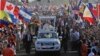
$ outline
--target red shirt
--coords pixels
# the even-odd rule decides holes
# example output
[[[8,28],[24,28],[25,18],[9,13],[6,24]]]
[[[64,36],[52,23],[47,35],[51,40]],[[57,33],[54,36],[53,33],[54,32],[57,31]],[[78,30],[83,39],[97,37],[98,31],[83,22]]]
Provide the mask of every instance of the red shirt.
[[[87,56],[88,52],[88,46],[86,44],[82,44],[81,49],[81,55],[83,56]]]
[[[3,56],[14,56],[14,52],[12,48],[4,48],[3,51]]]

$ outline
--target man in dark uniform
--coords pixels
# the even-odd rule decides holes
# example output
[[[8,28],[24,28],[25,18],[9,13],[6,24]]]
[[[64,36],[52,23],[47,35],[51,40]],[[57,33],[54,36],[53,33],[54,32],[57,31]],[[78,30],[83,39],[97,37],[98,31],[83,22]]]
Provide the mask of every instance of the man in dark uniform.
[[[26,51],[27,54],[30,54],[31,46],[33,41],[32,40],[32,35],[28,30],[27,34],[24,35],[23,40],[24,47]]]
[[[67,44],[69,39],[69,27],[65,27],[64,31],[63,29],[63,33],[62,37],[63,35],[62,42],[62,46],[64,50],[65,54],[66,53],[68,46]]]

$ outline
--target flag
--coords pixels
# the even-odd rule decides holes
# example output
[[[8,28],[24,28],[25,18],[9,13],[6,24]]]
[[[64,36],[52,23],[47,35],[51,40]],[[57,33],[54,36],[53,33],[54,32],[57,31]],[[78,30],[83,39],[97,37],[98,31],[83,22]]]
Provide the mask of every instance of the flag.
[[[97,9],[99,20],[100,18],[100,4],[97,4]]]
[[[3,25],[8,26],[9,24],[9,22],[5,20],[0,20],[0,26]]]
[[[79,13],[83,14],[85,7],[85,3],[84,5],[83,0],[78,0],[77,6],[79,10]]]
[[[77,5],[79,8],[82,3],[82,0],[79,0]]]
[[[4,18],[5,16],[6,18],[6,13],[4,11],[0,10],[0,20]]]
[[[15,6],[15,10],[14,8],[13,14],[17,17],[18,17],[20,9],[19,11],[19,7]]]
[[[92,14],[94,19],[96,19],[98,17],[96,16],[97,14],[96,4],[88,3],[87,5],[90,11],[91,11],[91,15]]]
[[[83,16],[84,10],[86,6],[84,4],[80,6],[79,11],[79,15],[83,20]]]
[[[94,18],[97,18],[97,13],[98,15],[97,11],[96,4],[88,3],[87,5],[92,14]]]
[[[19,7],[18,7],[13,4],[9,2],[6,2],[4,7],[4,11],[11,14],[16,15],[14,16],[18,17],[19,11]]]
[[[9,13],[9,18],[13,21],[11,22],[15,24],[19,23],[19,19],[17,19],[14,15]]]
[[[19,24],[25,24],[27,22],[25,21],[23,16],[19,14],[18,20],[19,18]]]
[[[86,6],[83,14],[83,18],[91,25],[93,25],[95,23],[95,19],[94,19],[92,14],[91,13],[91,12],[88,7],[89,6]]]
[[[8,14],[5,12],[0,10],[0,20],[5,20],[11,22],[12,22],[12,20],[8,18]]]
[[[11,3],[7,2],[6,2],[4,10],[5,11],[9,13],[13,14],[14,8],[15,10],[15,5]]]
[[[88,6],[91,11],[91,12],[95,18],[98,18],[100,15],[100,4],[96,4],[88,3]]]
[[[0,0],[0,10],[4,10],[4,7],[6,3],[6,0]]]
[[[31,13],[26,10],[22,9],[20,9],[20,13],[19,13],[23,18],[26,22],[30,22],[32,15]]]
[[[93,9],[93,4],[91,3],[87,3],[87,5],[89,9]]]

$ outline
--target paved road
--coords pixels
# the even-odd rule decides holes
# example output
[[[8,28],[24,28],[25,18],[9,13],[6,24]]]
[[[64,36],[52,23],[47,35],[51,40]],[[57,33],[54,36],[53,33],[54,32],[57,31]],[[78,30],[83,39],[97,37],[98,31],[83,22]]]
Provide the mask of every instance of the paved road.
[[[61,50],[61,55],[58,55],[55,53],[48,52],[39,54],[38,56],[78,56],[77,51],[67,51],[66,54],[62,51]],[[34,48],[33,48],[30,55],[28,55],[24,52],[26,51],[24,50],[17,51],[17,56],[36,56],[35,53]]]
[[[39,56],[78,56],[77,51],[68,51],[67,50],[66,55],[62,49],[60,53],[62,55],[58,55],[55,53],[50,53],[52,52],[46,53],[39,54]],[[32,45],[31,55],[28,55],[26,54],[24,49],[23,48],[22,46],[21,49],[23,50],[17,51],[17,56],[36,56],[35,53],[34,49],[35,51],[35,49]],[[68,43],[68,50],[71,50],[71,46],[69,40]]]

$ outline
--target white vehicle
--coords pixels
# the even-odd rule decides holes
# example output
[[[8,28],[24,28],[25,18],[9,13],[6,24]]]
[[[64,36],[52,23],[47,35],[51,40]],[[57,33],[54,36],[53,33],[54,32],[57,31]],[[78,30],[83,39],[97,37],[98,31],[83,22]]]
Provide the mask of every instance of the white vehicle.
[[[38,34],[37,39],[35,43],[35,51],[38,52],[51,51],[57,52],[60,53],[61,45],[59,38],[57,34],[57,32],[53,31],[40,31]]]
[[[55,25],[56,17],[54,16],[41,16],[39,17],[42,22],[46,21],[47,20],[52,21],[53,25],[52,23],[51,25],[47,23],[42,26],[41,25],[38,31],[38,36],[36,38],[35,44],[35,48],[36,54],[40,52],[58,52],[56,53],[60,54],[61,45],[60,40],[58,36],[58,33],[56,32]]]

